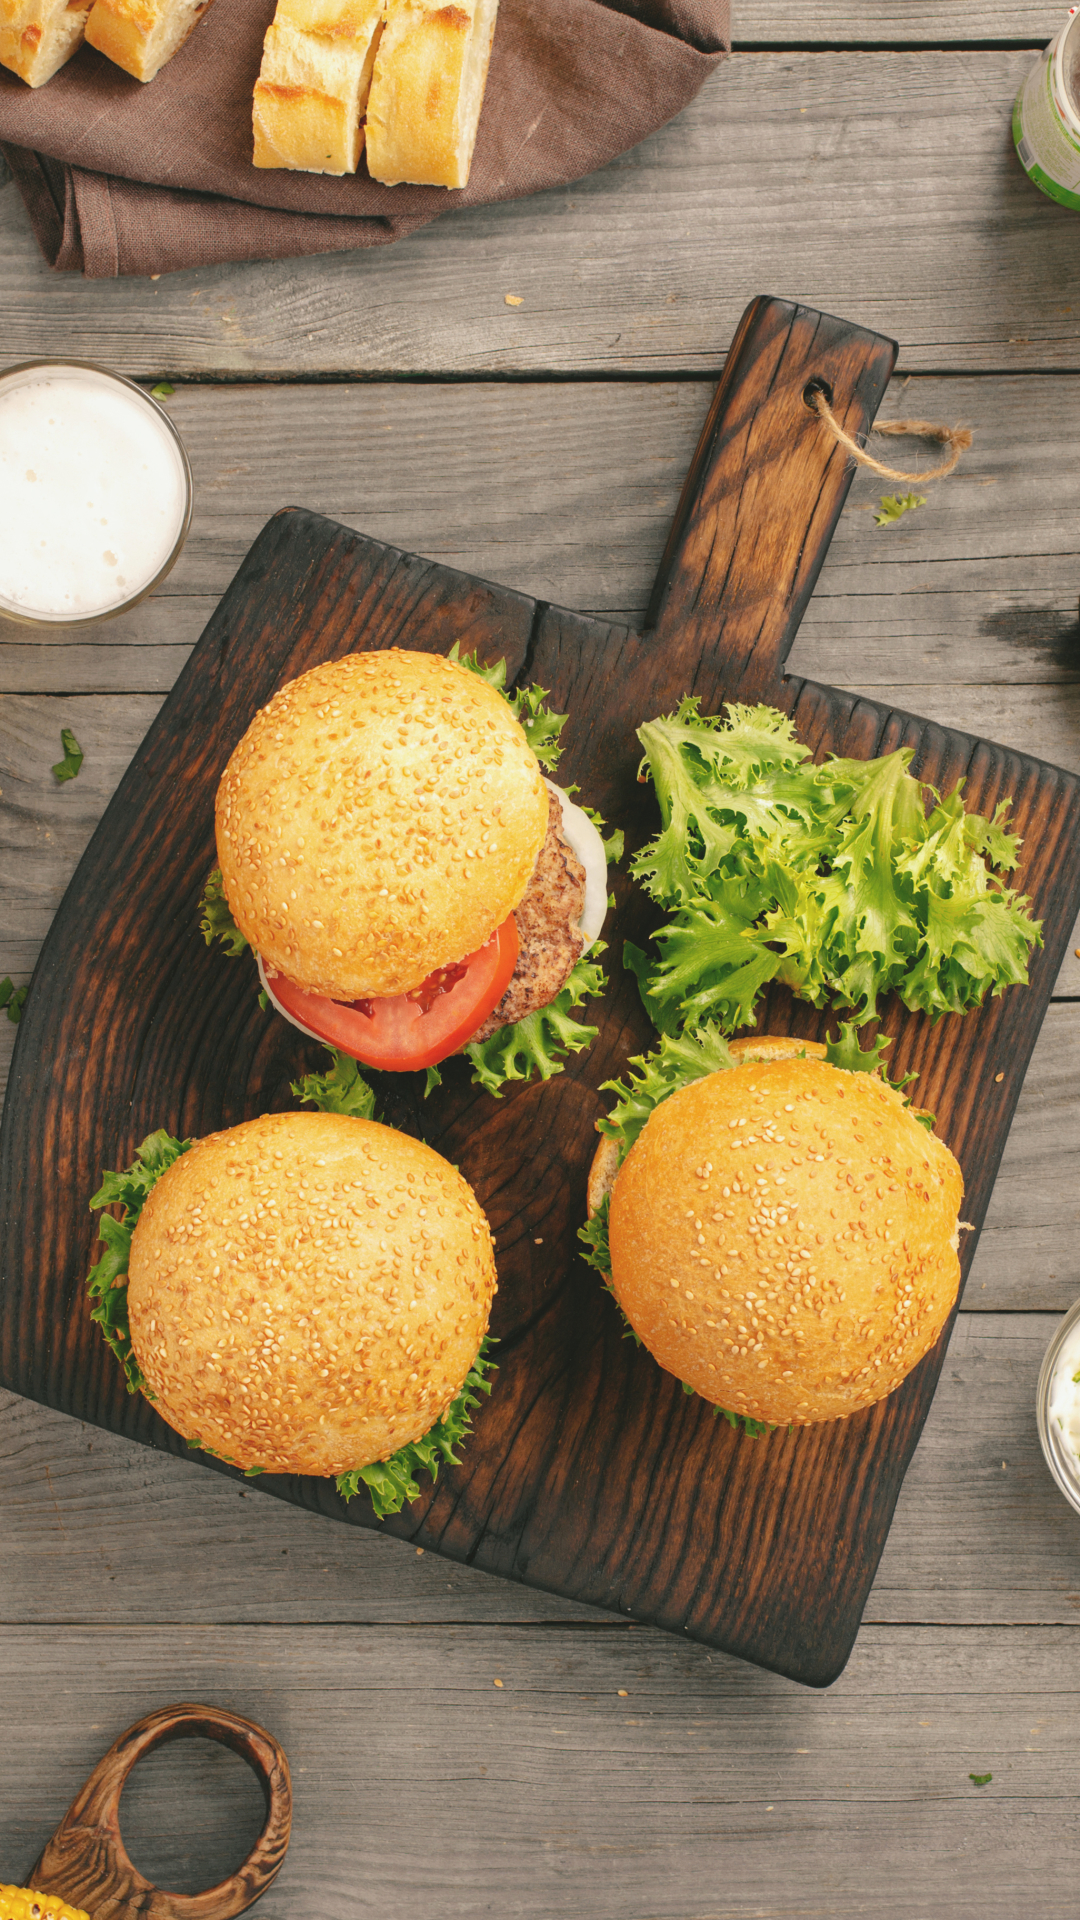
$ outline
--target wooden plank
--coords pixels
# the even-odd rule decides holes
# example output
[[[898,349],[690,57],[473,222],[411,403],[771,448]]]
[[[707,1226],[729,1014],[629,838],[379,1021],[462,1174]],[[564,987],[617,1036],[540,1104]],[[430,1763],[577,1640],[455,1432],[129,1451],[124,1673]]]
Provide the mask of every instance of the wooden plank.
[[[445,217],[420,233],[358,261],[346,255],[196,271],[116,285],[53,277],[41,261],[13,186],[0,191],[0,333],[8,356],[79,353],[137,375],[435,374],[716,373],[745,301],[759,290],[798,288],[827,310],[901,340],[904,369],[1079,369],[1080,256],[1071,217],[1028,184],[1010,147],[1008,109],[1033,55],[955,50],[902,53],[765,53],[734,56],[680,119],[589,180],[524,201]]]
[[[681,485],[710,402],[711,382],[689,382],[183,387],[169,405],[193,460],[197,506],[187,548],[160,593],[133,613],[88,630],[29,630],[0,622],[0,691],[165,693],[264,521],[284,503],[310,506],[372,536],[546,600],[635,624],[642,618]],[[976,441],[954,478],[927,491],[927,506],[879,529],[873,513],[890,484],[858,473],[788,665],[814,679],[866,686],[1064,685],[1079,680],[1080,474],[1072,452],[1080,433],[1080,378],[1032,375],[1008,381],[922,376],[891,383],[884,414],[965,422]],[[918,468],[929,463],[921,443],[892,441],[889,454]]]
[[[893,47],[903,45],[945,46],[967,42],[1011,41],[1031,46],[1043,45],[1060,29],[1065,16],[1058,0],[981,0],[981,4],[960,9],[937,0],[908,0],[901,10],[890,0],[816,0],[794,12],[776,7],[773,0],[739,0],[733,23],[735,46],[856,45]]]
[[[108,1620],[118,1628],[145,1623],[351,1623],[356,1626],[580,1622],[596,1627],[611,1616],[444,1561],[392,1538],[328,1524],[318,1516],[268,1500],[166,1454],[156,1454],[10,1394],[0,1393],[0,1535],[4,1542],[3,1624],[33,1627]],[[906,1480],[864,1618],[873,1624],[1075,1625],[1080,1601],[1080,1544],[1075,1516],[1060,1496],[1042,1460],[1034,1420],[1035,1379],[1058,1316],[1048,1313],[962,1313],[958,1318],[935,1399]],[[175,1581],[176,1566],[198,1569],[191,1581]],[[980,1299],[977,1262],[966,1297]],[[1080,1271],[1073,1271],[1072,1296],[1080,1292]]]
[[[259,1719],[283,1742],[292,1762],[296,1801],[292,1848],[279,1880],[259,1908],[266,1920],[334,1920],[360,1910],[410,1920],[420,1911],[469,1917],[508,1912],[527,1920],[624,1920],[628,1915],[703,1920],[926,1920],[1009,1920],[1032,1910],[1052,1920],[1075,1914],[1080,1848],[1075,1819],[1075,1633],[1066,1628],[968,1631],[934,1627],[865,1629],[842,1681],[819,1698],[694,1646],[643,1630],[256,1628],[64,1627],[0,1632],[0,1663],[9,1739],[0,1816],[0,1856],[27,1863],[102,1749],[143,1707],[187,1694]],[[151,1758],[124,1797],[125,1834],[137,1860],[168,1885],[198,1883],[234,1864],[257,1814],[243,1769],[212,1750],[181,1747]],[[969,1775],[993,1775],[980,1791]]]

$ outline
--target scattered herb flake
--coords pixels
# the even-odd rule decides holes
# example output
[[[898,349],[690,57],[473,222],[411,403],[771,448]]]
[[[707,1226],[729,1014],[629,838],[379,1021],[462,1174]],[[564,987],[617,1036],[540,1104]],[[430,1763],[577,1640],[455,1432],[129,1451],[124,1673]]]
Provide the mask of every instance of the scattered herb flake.
[[[875,512],[875,524],[880,527],[894,523],[906,513],[916,510],[926,504],[926,497],[912,492],[902,496],[881,496],[879,510]]]
[[[160,402],[173,396],[175,389],[173,385],[163,380],[155,384],[151,389],[151,396]]]
[[[61,784],[77,777],[83,763],[84,755],[72,730],[66,727],[61,729],[61,743],[64,750],[64,758],[53,765],[52,770],[57,782]]]
[[[19,1024],[28,991],[26,984],[16,987],[10,977],[5,977],[0,983],[0,1009],[5,1009],[9,1020],[14,1024]]]
[[[976,1787],[982,1787],[991,1782],[993,1777],[991,1773],[979,1774],[973,1773],[969,1773],[969,1778]]]

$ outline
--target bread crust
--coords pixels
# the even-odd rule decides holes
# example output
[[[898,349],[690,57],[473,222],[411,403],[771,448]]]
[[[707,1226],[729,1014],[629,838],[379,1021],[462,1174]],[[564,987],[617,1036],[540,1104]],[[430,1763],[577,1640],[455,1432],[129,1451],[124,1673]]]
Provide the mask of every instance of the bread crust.
[[[481,947],[523,898],[546,831],[549,798],[534,755],[506,700],[481,678],[441,656],[390,650],[356,654],[311,670],[283,688],[255,718],[221,776],[216,805],[217,848],[226,896],[237,924],[268,965],[304,989],[344,1001],[410,992],[440,967],[454,964]]]
[[[388,0],[387,17],[378,51],[367,109],[367,159],[370,176],[388,186],[404,182],[460,188],[467,184],[482,103],[497,10],[497,0],[453,0],[448,4],[433,4],[431,0]]]
[[[454,1398],[480,1348],[496,1283],[492,1241],[485,1217],[465,1180],[431,1148],[386,1126],[337,1114],[271,1114],[203,1139],[173,1164],[152,1190],[133,1235],[127,1291],[132,1343],[157,1409],[174,1428],[241,1467],[334,1476],[381,1459],[427,1432]]]
[[[716,1404],[774,1425],[803,1425],[848,1415],[891,1392],[937,1340],[954,1303],[960,1281],[956,1242],[963,1176],[945,1144],[921,1127],[899,1094],[873,1074],[846,1073],[814,1058],[751,1058],[732,1071],[710,1075],[674,1094],[656,1109],[613,1180],[609,1224],[613,1290],[627,1318],[658,1363]]]
[[[0,0],[0,64],[16,74],[33,88],[41,87],[71,58],[83,41],[89,9],[70,6],[67,0]]]
[[[280,0],[275,19],[265,35],[261,68],[253,93],[253,165],[261,169],[283,168],[336,175],[356,172],[365,140],[361,119],[366,103],[382,16],[382,0],[345,5],[338,0]]]
[[[86,37],[88,43],[135,78],[145,83],[153,79],[162,66],[182,47],[209,7],[211,0],[95,0],[87,22]]]

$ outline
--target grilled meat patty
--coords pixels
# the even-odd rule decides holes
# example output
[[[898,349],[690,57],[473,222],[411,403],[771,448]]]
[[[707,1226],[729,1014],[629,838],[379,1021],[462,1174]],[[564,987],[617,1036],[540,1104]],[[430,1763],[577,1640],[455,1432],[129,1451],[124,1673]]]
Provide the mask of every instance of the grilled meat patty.
[[[562,835],[562,806],[556,794],[550,793],[547,831],[529,885],[514,914],[520,943],[517,965],[501,1001],[471,1040],[482,1041],[498,1030],[549,1004],[560,991],[581,953],[585,942],[577,926],[585,901],[585,870]]]

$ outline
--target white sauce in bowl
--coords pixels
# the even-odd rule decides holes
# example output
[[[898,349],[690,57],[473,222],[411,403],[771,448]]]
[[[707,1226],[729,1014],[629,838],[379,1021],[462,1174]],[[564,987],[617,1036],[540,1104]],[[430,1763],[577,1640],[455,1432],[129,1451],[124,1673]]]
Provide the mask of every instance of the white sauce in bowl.
[[[137,599],[172,559],[184,529],[189,501],[189,481],[184,459],[171,428],[152,401],[105,372],[59,364],[16,369],[0,380],[0,606],[48,621],[74,621],[112,612]]]
[[[1075,1458],[1077,1471],[1080,1475],[1080,1380],[1075,1376],[1080,1375],[1080,1322],[1078,1322],[1065,1339],[1057,1356],[1050,1382],[1047,1415],[1048,1421],[1057,1425],[1068,1451]]]

